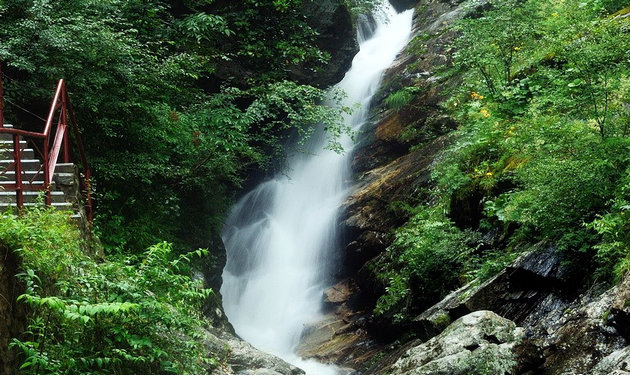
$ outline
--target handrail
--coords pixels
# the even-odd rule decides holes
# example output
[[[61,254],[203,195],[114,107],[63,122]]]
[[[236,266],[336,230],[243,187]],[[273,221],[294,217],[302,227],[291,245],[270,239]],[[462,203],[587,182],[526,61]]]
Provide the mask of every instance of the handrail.
[[[20,137],[25,137],[43,140],[43,151],[39,151],[43,160],[44,187],[38,190],[45,191],[47,206],[52,203],[50,188],[59,156],[62,149],[64,163],[70,162],[70,144],[68,136],[68,126],[70,125],[74,136],[74,140],[77,145],[83,174],[83,178],[80,178],[81,190],[85,190],[86,196],[85,208],[88,220],[92,221],[93,215],[90,178],[91,174],[84,147],[76,121],[64,80],[60,79],[57,85],[43,132],[39,133],[4,127],[4,123],[0,122],[0,133],[13,135],[14,149],[13,153],[16,179],[14,187],[16,191],[16,201],[19,209],[23,208],[23,190],[27,188],[22,184],[22,175]],[[0,82],[0,104],[2,101]],[[0,105],[0,116],[2,116],[2,109]],[[51,137],[54,129],[54,138]],[[28,188],[35,190],[32,186]]]
[[[42,133],[39,133],[21,130],[22,129],[6,128],[2,127],[1,129],[0,127],[0,133],[7,134],[17,135],[27,137],[39,139],[45,139],[46,135]]]
[[[65,83],[63,79],[60,79],[57,86],[52,102],[51,106],[44,130],[42,134],[46,136],[50,135],[50,130],[52,126],[53,119],[56,112],[60,107],[63,107],[63,101],[59,102],[60,97],[62,93],[62,90],[65,91]]]

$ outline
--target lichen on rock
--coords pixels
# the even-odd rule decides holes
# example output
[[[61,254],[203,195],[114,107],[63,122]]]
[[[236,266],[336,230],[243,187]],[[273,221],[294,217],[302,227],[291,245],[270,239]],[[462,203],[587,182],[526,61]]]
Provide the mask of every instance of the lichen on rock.
[[[512,350],[524,335],[524,331],[514,323],[490,311],[477,311],[459,319],[452,324],[441,334],[424,343],[410,349],[388,370],[391,375],[452,375],[476,373],[499,374],[510,374],[517,363],[515,356]]]

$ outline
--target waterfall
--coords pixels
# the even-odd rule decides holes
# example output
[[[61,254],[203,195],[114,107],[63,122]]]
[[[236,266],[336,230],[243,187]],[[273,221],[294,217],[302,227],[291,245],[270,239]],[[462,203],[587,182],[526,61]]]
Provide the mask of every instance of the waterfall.
[[[279,356],[303,369],[310,375],[336,374],[335,367],[299,359],[293,352],[300,339],[304,326],[320,318],[322,295],[330,280],[331,266],[338,250],[336,233],[338,211],[347,195],[346,185],[348,160],[352,150],[352,141],[344,139],[345,155],[322,149],[325,141],[322,136],[318,141],[310,142],[310,152],[297,155],[289,160],[289,172],[262,183],[233,206],[222,236],[227,249],[227,262],[223,274],[223,285],[221,289],[226,314],[238,334],[256,347]],[[345,105],[361,104],[360,108],[344,120],[357,131],[366,120],[371,98],[378,88],[383,71],[390,66],[399,52],[407,42],[411,28],[412,10],[397,15],[390,4],[386,2],[375,16],[376,24],[374,28],[358,27],[360,50],[355,57],[351,68],[337,87],[348,93]]]

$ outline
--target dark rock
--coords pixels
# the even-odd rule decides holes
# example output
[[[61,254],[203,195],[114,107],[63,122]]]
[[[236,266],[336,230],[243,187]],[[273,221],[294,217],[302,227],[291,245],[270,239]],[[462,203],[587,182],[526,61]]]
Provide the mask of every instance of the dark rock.
[[[351,65],[353,59],[359,49],[355,33],[355,28],[349,11],[342,0],[322,0],[318,1],[308,1],[303,3],[302,12],[306,17],[308,24],[319,33],[315,43],[318,48],[330,54],[330,60],[325,67],[304,66],[294,67],[291,72],[293,78],[303,83],[321,87],[328,87],[340,81]]]
[[[545,363],[539,368],[546,373],[553,374],[576,374],[589,373],[606,357],[626,346],[626,341],[614,327],[610,326],[606,317],[614,303],[615,297],[621,293],[628,293],[624,288],[615,287],[603,294],[587,294],[579,298],[559,313],[553,312],[543,321],[539,322],[537,326],[532,326],[533,340],[542,349],[545,356]]]
[[[513,371],[514,374],[532,374],[539,373],[539,370],[544,363],[545,359],[543,351],[536,343],[527,338],[528,333],[526,331],[525,335],[525,339],[516,345],[513,350],[517,363],[517,364]]]
[[[397,12],[401,12],[405,10],[410,9],[415,6],[416,3],[418,3],[418,0],[390,0],[390,2]]]
[[[218,234],[215,234],[210,240],[207,247],[214,250],[212,253],[202,259],[200,265],[206,287],[210,288],[214,291],[206,300],[202,308],[202,312],[210,321],[213,327],[221,328],[232,334],[236,333],[233,327],[229,322],[227,317],[223,309],[222,301],[222,297],[219,291],[222,283],[222,271],[226,263],[226,250],[222,240]]]
[[[453,331],[459,331],[458,321],[450,325],[451,318],[461,314],[468,318],[467,311],[481,308],[482,305],[491,305],[495,311],[502,310],[521,320],[517,340],[510,343],[510,352],[497,355],[513,365],[512,369],[492,370],[488,373],[504,373],[528,375],[541,374],[559,375],[580,374],[604,375],[613,374],[619,375],[630,373],[630,351],[623,329],[619,329],[620,318],[613,317],[616,311],[627,308],[627,300],[630,295],[630,275],[623,282],[603,293],[593,289],[572,301],[566,301],[556,295],[559,285],[563,288],[567,287],[562,281],[565,274],[552,251],[544,251],[526,254],[509,268],[531,276],[548,279],[551,286],[541,290],[541,283],[534,283],[532,289],[511,293],[520,297],[529,296],[531,306],[521,306],[526,313],[517,313],[516,308],[521,302],[505,299],[510,288],[509,275],[501,275],[479,286],[469,285],[455,292],[420,316],[416,321],[425,320],[416,328],[423,328],[425,337],[435,335],[424,344],[416,344],[393,365],[375,365],[380,370],[368,374],[460,374],[462,369],[452,363],[474,363],[476,358],[473,354],[485,347],[494,345],[503,346],[505,342],[505,330],[485,331],[464,330],[465,334],[453,336]],[[439,346],[438,342],[447,342],[452,347]],[[509,306],[500,308],[498,300]],[[471,314],[490,313],[479,310]],[[488,298],[497,291],[496,298]],[[497,354],[493,353],[489,358],[496,358]],[[445,363],[444,358],[448,358],[451,363]],[[498,362],[490,361],[493,366]]]
[[[608,320],[609,324],[616,328],[619,332],[626,340],[630,341],[630,277],[626,277],[618,287],[619,292],[616,294],[608,316]]]
[[[471,283],[450,294],[437,304],[428,309],[413,320],[412,326],[420,338],[429,339],[444,329],[444,321],[450,322],[468,313],[479,310],[490,310],[519,324],[526,322],[532,325],[536,325],[540,319],[546,319],[551,311],[563,311],[569,304],[559,293],[563,284],[565,274],[560,255],[554,247],[544,244],[540,244],[532,250],[519,258],[511,265],[494,277],[481,284]]]
[[[350,279],[346,279],[338,283],[324,291],[324,303],[336,305],[344,303],[349,301],[356,292],[357,287],[354,281]]]
[[[341,218],[346,231],[356,236],[347,248],[347,258],[351,259],[350,264],[354,264],[353,270],[361,267],[366,259],[379,254],[392,242],[391,229],[404,223],[407,217],[405,212],[396,212],[393,203],[407,200],[430,186],[429,182],[433,163],[438,154],[448,143],[448,138],[439,138],[431,143],[382,167],[369,171],[363,175],[353,193],[345,202],[345,216]]]
[[[593,375],[630,375],[630,346],[625,347],[625,348],[615,351],[601,360],[596,366],[591,373]]]

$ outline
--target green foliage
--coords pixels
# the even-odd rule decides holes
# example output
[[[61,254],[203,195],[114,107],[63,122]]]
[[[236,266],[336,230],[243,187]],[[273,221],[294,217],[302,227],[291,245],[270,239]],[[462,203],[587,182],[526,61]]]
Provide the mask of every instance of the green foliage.
[[[458,51],[456,57],[463,69],[471,69],[485,86],[489,93],[496,96],[503,90],[514,83],[514,71],[529,55],[528,50],[534,50],[535,29],[533,25],[540,20],[539,15],[535,8],[536,1],[504,0],[502,1],[490,1],[490,10],[486,11],[479,18],[463,20],[458,27],[462,35],[457,41]]]
[[[505,227],[520,228],[513,241],[544,239],[556,241],[562,249],[593,254],[596,248],[602,265],[609,270],[622,258],[621,251],[609,242],[595,246],[600,236],[618,225],[613,213],[605,216],[629,162],[627,131],[627,76],[630,71],[627,53],[627,22],[620,19],[601,17],[619,9],[599,0],[583,2],[577,7],[564,2],[551,3],[532,0],[507,4],[511,11],[496,3],[479,17],[463,21],[460,26],[462,36],[458,42],[457,64],[461,69],[474,68],[464,76],[467,85],[450,103],[465,125],[459,133],[459,137],[435,175],[446,197],[465,197],[481,191],[486,218]]]
[[[441,297],[452,288],[457,286],[468,257],[472,251],[467,235],[455,227],[443,214],[439,208],[426,208],[419,207],[406,225],[398,230],[394,242],[388,249],[385,257],[381,259],[377,265],[380,279],[387,285],[386,292],[378,301],[375,311],[377,314],[393,316],[397,319],[402,319],[407,314],[424,307]]]
[[[379,7],[380,3],[378,0],[343,0],[346,6],[350,11],[352,15],[356,18],[360,14],[370,14],[373,12]]]
[[[161,0],[141,1],[105,0],[100,2],[67,0],[56,1],[5,0],[0,8],[0,58],[6,65],[3,71],[10,77],[5,86],[6,98],[44,116],[50,101],[53,86],[58,78],[66,78],[94,172],[97,206],[96,226],[105,247],[113,253],[124,249],[138,252],[164,239],[188,249],[203,246],[212,233],[218,231],[233,194],[245,174],[255,168],[268,168],[276,158],[281,158],[280,147],[296,131],[307,137],[319,121],[329,130],[331,148],[339,148],[340,114],[348,109],[324,106],[325,91],[291,82],[291,69],[297,65],[321,66],[329,57],[313,45],[318,33],[309,26],[301,12],[301,0],[257,0],[233,2],[189,1],[175,3]],[[19,126],[40,130],[43,124],[13,106],[7,105],[9,120]]]
[[[27,290],[17,299],[28,306],[28,327],[22,337],[14,339],[11,345],[22,352],[21,374],[107,374],[168,373],[189,374],[206,373],[205,368],[212,366],[212,361],[204,351],[200,338],[204,323],[200,316],[201,305],[211,292],[189,277],[190,271],[188,264],[191,259],[206,254],[203,250],[174,257],[172,245],[163,242],[151,247],[142,255],[97,263],[86,255],[79,239],[78,230],[70,224],[66,214],[48,210],[32,210],[19,217],[5,213],[0,220],[0,241],[17,253],[22,260],[20,277]]]
[[[445,104],[460,124],[452,143],[434,168],[436,206],[417,208],[412,219],[396,232],[396,239],[376,268],[388,288],[376,307],[376,312],[396,318],[404,317],[410,310],[434,303],[451,289],[472,278],[483,280],[497,273],[518,256],[520,251],[541,240],[555,244],[569,262],[592,262],[599,267],[592,277],[602,280],[625,275],[630,269],[630,237],[628,171],[630,164],[629,112],[630,62],[628,51],[630,22],[619,14],[627,14],[629,1],[586,0],[577,4],[566,1],[517,0],[513,1],[494,1],[457,25],[455,66],[464,82]],[[409,105],[409,97],[400,92],[390,95],[392,104]],[[481,217],[460,226],[468,229],[458,229],[452,221],[477,214]],[[414,44],[421,47],[421,37]]]
[[[619,184],[613,200],[613,204],[607,213],[600,215],[592,222],[586,225],[593,229],[602,237],[602,241],[595,247],[597,251],[597,258],[601,265],[603,272],[614,272],[619,279],[630,271],[630,175],[628,171]]]
[[[627,121],[629,111],[626,104],[629,98],[627,87],[627,70],[623,68],[627,66],[630,55],[625,47],[630,41],[626,26],[616,21],[607,21],[593,27],[587,33],[566,46],[563,51],[561,58],[566,59],[566,70],[567,80],[572,80],[568,84],[571,93],[575,99],[583,103],[578,110],[582,111],[583,118],[593,119],[597,124],[601,136],[628,135],[627,122],[622,124],[615,124],[613,117],[620,117]]]
[[[397,111],[407,106],[412,102],[416,95],[423,90],[419,87],[406,87],[391,94],[385,99],[385,103],[389,108]]]

